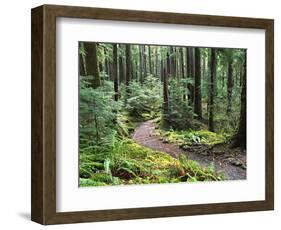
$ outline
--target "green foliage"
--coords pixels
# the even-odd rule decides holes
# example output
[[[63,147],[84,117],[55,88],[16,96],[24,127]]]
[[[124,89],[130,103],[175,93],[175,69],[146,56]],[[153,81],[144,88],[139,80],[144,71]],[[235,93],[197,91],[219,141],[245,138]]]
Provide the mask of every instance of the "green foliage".
[[[117,185],[122,184],[137,184],[160,183],[173,183],[191,181],[202,181],[209,180],[211,181],[222,180],[222,176],[215,173],[215,172],[211,167],[207,168],[203,168],[195,162],[187,159],[185,156],[180,156],[180,160],[176,159],[165,153],[154,151],[148,148],[143,147],[129,140],[122,141],[115,145],[113,149],[106,151],[111,151],[106,155],[112,158],[101,159],[90,153],[88,155],[92,156],[96,161],[103,162],[104,168],[94,171],[93,169],[86,181],[84,178],[80,179],[80,185],[83,186]],[[80,167],[87,165],[83,161]]]
[[[131,81],[129,86],[130,96],[126,102],[126,109],[129,113],[129,115],[141,120],[148,120],[159,116],[161,110],[162,102],[162,86],[160,81],[156,78],[150,75],[146,77],[146,78],[143,84],[139,82],[135,81]]]
[[[91,178],[91,180],[98,182],[108,183],[112,183],[112,176],[108,174],[105,172],[98,172],[94,174],[93,174]]]
[[[105,80],[103,86],[93,89],[89,86],[89,79],[86,77],[81,77],[80,84],[80,148],[99,148],[98,145],[103,144],[107,144],[113,140],[115,135],[126,137],[134,130],[135,124],[132,123],[126,113],[121,113],[122,102],[117,102],[113,100],[113,83]]]
[[[110,159],[105,159],[104,164],[104,170],[107,175],[110,174],[111,174],[110,165]]]
[[[79,42],[79,54],[80,54],[84,57],[86,57],[86,52],[84,46],[85,45],[81,42],[80,44]]]
[[[111,98],[113,98],[112,87],[113,87],[111,82],[104,82],[104,85],[96,89],[89,87],[89,77],[80,77],[80,140],[80,144],[82,147],[91,145],[90,141],[99,142],[103,140],[106,136],[111,135],[112,129],[114,126],[116,118],[116,111],[119,111],[120,105]]]
[[[133,142],[130,137],[139,122],[154,119],[158,126],[166,130],[157,129],[156,133],[165,138],[169,142],[181,145],[212,145],[225,142],[229,136],[234,134],[239,124],[241,97],[241,82],[245,57],[245,50],[235,49],[216,49],[216,75],[214,91],[214,124],[216,133],[207,131],[207,121],[209,117],[210,97],[210,74],[211,48],[200,48],[201,72],[200,92],[202,96],[202,104],[203,119],[198,120],[194,111],[194,101],[190,101],[191,92],[187,89],[194,90],[194,77],[190,70],[196,67],[194,63],[191,69],[188,63],[192,49],[180,47],[137,45],[130,45],[130,55],[126,54],[124,44],[117,44],[117,70],[114,71],[113,44],[105,43],[97,43],[97,62],[101,86],[93,89],[94,76],[80,76],[80,110],[79,114],[80,156],[80,186],[95,186],[133,184],[168,183],[222,180],[224,176],[216,173],[213,164],[205,168],[181,155],[176,159],[167,154],[143,147]],[[86,72],[87,53],[82,41],[79,45],[79,53],[82,66],[78,66]],[[167,76],[168,82],[167,86],[168,106],[163,114],[163,76]],[[227,98],[229,94],[228,85],[231,85],[231,104]],[[126,73],[130,73],[128,89],[126,85]],[[113,100],[118,87],[118,101]],[[227,83],[230,75],[233,82]],[[232,75],[228,74],[231,66]],[[116,79],[119,83],[116,87]],[[113,81],[115,79],[115,89]]]
[[[166,128],[171,128],[179,130],[187,129],[193,127],[194,127],[193,118],[194,114],[191,107],[186,100],[183,100],[183,95],[189,93],[186,86],[187,80],[183,79],[182,81],[178,82],[179,81],[172,79],[174,80],[170,80],[169,85],[169,110],[167,114],[163,114],[163,123]]]
[[[106,183],[102,182],[98,182],[91,179],[87,179],[81,178],[80,177],[79,184],[81,187],[97,186],[102,186],[107,185]]]
[[[93,168],[91,163],[89,162],[87,163],[80,164],[79,172],[80,178],[87,178],[91,177],[94,168]]]
[[[175,131],[171,130],[167,131],[160,130],[158,131],[170,141],[168,142],[176,143],[182,145],[184,144],[189,145],[196,143],[206,144],[211,145],[222,143],[226,141],[227,140],[225,136],[221,134],[214,133],[207,130],[198,130],[200,131],[193,130],[189,129],[191,130],[183,131]]]
[[[213,165],[211,165],[208,167],[203,168],[195,161],[191,161],[187,159],[185,155],[180,155],[179,161],[184,169],[186,174],[182,179],[188,181],[192,182],[201,181],[220,181],[224,179],[224,175],[220,173],[216,173]]]

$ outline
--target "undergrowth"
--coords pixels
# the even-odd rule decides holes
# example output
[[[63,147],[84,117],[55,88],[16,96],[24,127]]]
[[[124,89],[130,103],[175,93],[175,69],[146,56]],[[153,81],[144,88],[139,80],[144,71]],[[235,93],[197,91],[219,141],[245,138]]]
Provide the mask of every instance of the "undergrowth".
[[[213,166],[202,168],[197,162],[187,159],[185,155],[180,155],[179,159],[176,159],[165,153],[154,151],[148,148],[139,145],[129,139],[123,140],[116,140],[107,151],[105,146],[101,147],[105,150],[101,153],[101,149],[93,149],[83,150],[80,155],[80,187],[91,186],[115,185],[134,184],[170,183],[184,182],[207,181],[218,181],[223,180],[223,175],[216,173]]]
[[[156,134],[157,135],[162,136],[167,139],[168,142],[172,143],[176,143],[180,145],[186,145],[199,144],[213,145],[223,143],[227,141],[227,135],[220,134],[208,131],[209,130],[185,130],[177,131],[171,130],[167,131],[159,129],[157,129]]]

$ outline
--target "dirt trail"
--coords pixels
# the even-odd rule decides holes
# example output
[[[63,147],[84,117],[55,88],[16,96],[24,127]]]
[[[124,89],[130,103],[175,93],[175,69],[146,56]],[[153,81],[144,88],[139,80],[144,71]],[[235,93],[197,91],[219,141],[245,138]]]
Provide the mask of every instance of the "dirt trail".
[[[228,149],[227,151],[223,152],[220,150],[207,149],[203,149],[207,146],[203,145],[189,146],[188,150],[184,150],[178,147],[178,145],[171,143],[166,143],[159,137],[154,135],[155,125],[152,120],[141,123],[136,129],[132,136],[135,141],[139,144],[157,151],[165,152],[178,159],[179,154],[182,153],[186,155],[189,159],[197,161],[200,165],[205,166],[209,166],[213,161],[216,171],[222,171],[226,177],[230,180],[237,180],[246,179],[246,170],[239,166],[234,166],[229,159],[234,159],[236,163],[237,161],[246,162],[246,155],[237,154]]]

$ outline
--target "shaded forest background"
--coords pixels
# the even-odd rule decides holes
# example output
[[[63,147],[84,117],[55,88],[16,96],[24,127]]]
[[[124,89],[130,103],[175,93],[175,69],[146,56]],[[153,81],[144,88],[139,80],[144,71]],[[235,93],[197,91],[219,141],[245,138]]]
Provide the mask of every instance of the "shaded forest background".
[[[158,135],[179,141],[181,145],[195,143],[199,144],[204,143],[212,145],[222,143],[227,144],[227,148],[239,148],[246,149],[246,49],[181,47],[166,46],[98,43],[92,42],[79,42],[80,104],[80,174],[82,185],[95,185],[137,183],[162,183],[149,179],[149,175],[140,173],[142,166],[135,166],[134,162],[124,163],[123,158],[133,160],[138,156],[130,157],[125,152],[139,152],[141,149],[128,149],[134,147],[144,149],[132,142],[131,136],[141,122],[151,120],[155,123]],[[214,169],[210,169],[213,175],[217,176]],[[188,161],[188,159],[180,159],[180,161]],[[203,176],[203,180],[211,179]],[[193,178],[197,178],[191,175],[188,179]],[[207,131],[202,133],[198,132],[203,130]],[[179,178],[178,174],[174,179]],[[95,178],[97,174],[100,178]],[[163,182],[172,182],[168,180]]]

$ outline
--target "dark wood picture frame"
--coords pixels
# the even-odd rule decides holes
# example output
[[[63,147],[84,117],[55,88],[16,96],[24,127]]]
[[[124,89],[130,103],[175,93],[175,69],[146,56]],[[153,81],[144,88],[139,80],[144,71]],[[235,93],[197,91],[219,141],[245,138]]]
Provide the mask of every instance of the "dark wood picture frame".
[[[45,5],[32,9],[32,156],[31,160],[32,165],[31,212],[31,220],[43,224],[55,224],[80,222],[101,221],[148,218],[223,213],[266,210],[274,210],[274,72],[274,21],[270,19],[247,18],[203,15],[123,10],[95,8],[51,5]],[[265,29],[265,49],[266,108],[266,123],[265,178],[265,201],[257,201],[191,205],[138,208],[92,211],[66,212],[56,212],[56,21],[56,17],[65,17],[139,22],[160,23],[229,27]]]

